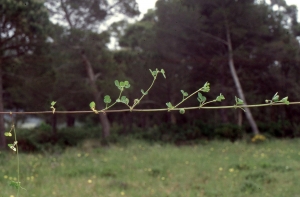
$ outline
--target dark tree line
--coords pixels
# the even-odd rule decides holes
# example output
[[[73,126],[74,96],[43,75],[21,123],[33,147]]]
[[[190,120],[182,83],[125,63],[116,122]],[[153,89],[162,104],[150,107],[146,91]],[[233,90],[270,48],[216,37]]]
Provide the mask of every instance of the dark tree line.
[[[291,101],[300,100],[298,88],[299,77],[299,46],[300,26],[297,20],[297,7],[288,5],[283,1],[273,1],[269,4],[252,0],[235,1],[231,0],[161,0],[157,1],[155,10],[149,10],[140,21],[130,24],[125,20],[112,24],[108,30],[99,33],[99,27],[106,19],[119,13],[132,17],[139,14],[138,7],[134,0],[124,0],[112,2],[95,0],[85,1],[64,0],[40,2],[36,1],[14,1],[4,0],[0,7],[1,17],[0,26],[1,30],[0,47],[0,111],[7,109],[33,111],[48,110],[51,100],[57,101],[57,110],[87,110],[89,102],[95,101],[98,109],[104,108],[103,97],[107,94],[117,98],[118,90],[114,85],[114,80],[128,80],[132,87],[124,94],[132,100],[140,96],[140,90],[148,87],[153,79],[148,69],[162,68],[166,71],[167,79],[160,78],[146,97],[140,104],[140,108],[166,108],[165,102],[178,103],[182,97],[180,89],[190,93],[198,89],[208,80],[211,84],[211,91],[205,95],[209,99],[214,99],[221,92],[226,98],[222,105],[234,105],[234,96],[241,98],[248,104],[260,103],[273,96],[277,91],[281,95],[288,95]],[[130,132],[132,125],[147,128],[166,122],[174,125],[191,124],[196,120],[214,124],[227,123],[242,125],[249,124],[255,134],[260,133],[256,122],[272,122],[285,119],[296,125],[299,110],[296,106],[246,109],[247,113],[236,110],[204,110],[188,111],[184,116],[176,112],[164,113],[149,113],[137,114],[131,113],[107,114],[100,113],[97,120],[94,115],[81,115],[77,114],[40,116],[52,125],[55,135],[57,123],[65,121],[69,127],[74,126],[75,120],[85,121],[91,119],[101,124],[103,138],[110,136],[110,123],[115,122],[123,125],[124,134]],[[106,47],[112,35],[118,39],[120,50],[110,50]],[[195,106],[199,104],[196,98],[186,102],[184,106]],[[0,131],[4,131],[3,117],[0,116]],[[50,17],[59,19],[59,24],[50,23]],[[5,147],[5,139],[1,133],[1,147]],[[279,10],[274,10],[272,6],[280,6]]]

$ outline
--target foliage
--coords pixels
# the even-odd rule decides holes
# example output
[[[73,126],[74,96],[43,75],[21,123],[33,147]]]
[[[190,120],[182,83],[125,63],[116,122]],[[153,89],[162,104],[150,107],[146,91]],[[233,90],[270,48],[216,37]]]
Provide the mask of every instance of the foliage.
[[[31,76],[29,75],[25,75],[26,66],[22,63],[27,60],[29,63],[36,54],[42,54],[44,50],[45,44],[49,31],[50,24],[47,11],[44,7],[43,2],[34,0],[29,0],[25,2],[21,0],[12,1],[8,0],[2,0],[0,6],[0,27],[1,31],[0,38],[0,111],[4,111],[4,107],[19,107],[22,99],[20,99],[22,94],[18,92],[22,80],[24,84],[24,78]],[[3,138],[4,128],[3,114],[0,114],[0,146],[2,149],[5,145],[5,138]],[[16,100],[12,101],[15,95],[18,95]],[[23,69],[21,74],[16,72],[21,69]]]
[[[25,152],[30,152],[59,153],[68,147],[77,146],[81,144],[84,140],[94,138],[99,138],[99,133],[100,127],[86,128],[63,128],[58,130],[57,134],[54,135],[51,131],[51,126],[44,123],[40,126],[36,128],[32,129],[19,129],[19,133],[18,137],[19,147]]]
[[[256,135],[250,140],[255,143],[260,143],[265,141],[266,139],[267,138],[263,135],[260,134]]]

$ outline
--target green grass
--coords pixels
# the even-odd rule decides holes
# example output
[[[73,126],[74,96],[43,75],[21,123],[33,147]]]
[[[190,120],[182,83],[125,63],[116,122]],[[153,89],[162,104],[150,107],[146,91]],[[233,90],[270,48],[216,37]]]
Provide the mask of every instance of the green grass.
[[[63,197],[115,197],[119,196],[136,197],[196,197],[200,196],[213,197],[280,197],[284,196],[291,197],[300,197],[300,157],[299,140],[275,140],[259,144],[250,144],[243,142],[236,143],[215,141],[192,146],[150,145],[137,141],[124,145],[115,145],[108,148],[99,147],[93,148],[71,148],[60,154],[20,154],[21,179],[22,185],[27,190],[21,190],[20,197],[48,197],[52,196]],[[7,182],[16,176],[16,155],[12,151],[0,153],[0,197],[16,197],[16,190],[8,186]]]

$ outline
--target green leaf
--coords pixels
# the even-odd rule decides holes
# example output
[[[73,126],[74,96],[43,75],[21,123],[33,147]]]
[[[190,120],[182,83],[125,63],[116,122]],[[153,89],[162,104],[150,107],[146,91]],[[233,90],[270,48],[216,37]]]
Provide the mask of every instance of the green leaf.
[[[117,99],[117,102],[121,102],[127,104],[129,103],[129,99],[127,98],[125,97],[127,96],[122,96],[121,99]]]
[[[126,100],[126,96],[122,96],[121,99],[122,103],[123,102]]]
[[[288,97],[285,97],[279,101],[282,102],[288,105],[289,105]]]
[[[153,77],[156,77],[157,73],[157,71],[153,71],[150,69],[149,69]]]
[[[204,95],[201,100],[202,100],[203,104],[206,100],[206,97]]]
[[[14,151],[16,151],[15,144],[8,144],[9,147]]]
[[[205,92],[209,92],[210,90],[210,83],[206,82],[202,88],[201,87],[202,90],[201,91]]]
[[[91,109],[95,109],[96,104],[95,103],[94,101],[89,104],[89,105]]]
[[[125,88],[129,88],[130,86],[129,82],[127,80],[126,82],[125,80],[124,85]]]
[[[152,76],[154,76],[153,73],[154,72],[150,69],[148,70],[151,72]]]
[[[11,137],[13,135],[9,132],[5,132],[4,135],[8,137]]]
[[[117,80],[115,80],[115,84],[118,88],[120,86],[119,83],[119,81]]]
[[[148,93],[149,92],[144,92],[144,90],[142,88],[141,91],[143,95],[147,95]]]
[[[171,102],[169,102],[167,103],[166,104],[168,108],[173,108],[173,104],[172,106]]]
[[[181,92],[183,95],[183,96],[187,97],[185,96],[188,96],[188,93],[183,91],[182,89]]]
[[[128,105],[129,103],[129,99],[127,97],[124,102],[125,103]]]
[[[181,108],[179,112],[181,113],[179,114],[184,114],[185,113],[185,109]]]
[[[53,101],[51,102],[51,106],[53,106],[57,103],[54,101]]]
[[[120,84],[120,87],[124,87],[125,86],[124,82],[120,82],[119,86]]]
[[[17,189],[21,188],[20,183],[21,182],[11,181],[9,182],[9,186],[14,187],[16,189]]]
[[[217,99],[215,100],[220,102],[226,98],[220,93],[220,95],[216,98]]]
[[[109,95],[106,95],[104,98],[104,102],[107,104],[111,103],[111,99]]]
[[[273,97],[272,100],[273,102],[277,102],[279,100],[279,96],[277,91],[276,93]]]
[[[206,101],[206,97],[204,96],[199,92],[198,91],[198,96],[197,100],[202,104]]]
[[[164,77],[165,79],[166,77],[164,69],[160,69],[162,70],[160,71]]]
[[[244,103],[242,99],[238,98],[235,96],[235,100],[237,105],[243,105]]]

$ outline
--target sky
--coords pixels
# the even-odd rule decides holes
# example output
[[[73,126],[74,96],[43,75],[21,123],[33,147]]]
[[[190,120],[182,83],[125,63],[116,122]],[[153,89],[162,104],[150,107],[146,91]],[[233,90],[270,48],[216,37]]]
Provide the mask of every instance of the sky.
[[[148,9],[152,9],[155,8],[155,4],[157,0],[136,0],[139,6],[139,9],[141,13],[142,13],[140,17],[142,17],[142,15],[146,13]]]
[[[287,4],[290,5],[292,4],[297,5],[298,9],[299,12],[300,6],[300,1],[298,0],[286,0]],[[150,1],[152,0],[148,0]],[[299,14],[298,13],[298,15],[299,15]]]

